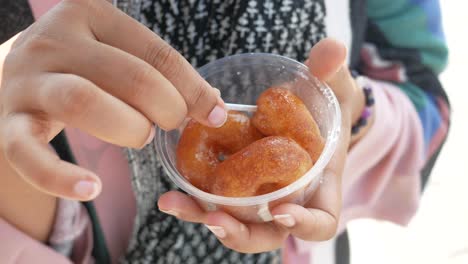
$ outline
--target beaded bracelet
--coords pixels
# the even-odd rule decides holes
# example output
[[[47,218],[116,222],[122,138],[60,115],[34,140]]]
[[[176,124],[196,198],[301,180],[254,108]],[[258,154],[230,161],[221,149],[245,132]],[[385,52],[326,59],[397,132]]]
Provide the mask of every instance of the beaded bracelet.
[[[367,125],[368,120],[372,113],[371,110],[375,102],[373,95],[372,90],[370,86],[363,86],[363,90],[365,97],[365,106],[362,112],[360,117],[357,121],[352,127],[351,131],[352,135],[356,135],[360,130],[360,129],[366,125]],[[358,74],[356,72],[352,71],[351,72],[353,77],[358,78]]]

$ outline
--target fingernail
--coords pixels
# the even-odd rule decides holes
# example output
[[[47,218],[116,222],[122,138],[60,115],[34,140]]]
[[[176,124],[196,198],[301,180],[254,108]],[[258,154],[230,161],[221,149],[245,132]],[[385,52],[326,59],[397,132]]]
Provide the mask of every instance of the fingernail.
[[[285,226],[286,227],[293,227],[295,224],[295,219],[289,214],[284,214],[280,215],[275,215],[274,217],[275,221]]]
[[[226,233],[224,228],[220,226],[214,226],[204,225],[216,236],[222,239],[226,237]]]
[[[171,210],[167,210],[159,209],[160,211],[166,214],[167,214],[177,217],[179,216],[179,213],[175,211]]]
[[[227,119],[227,113],[225,109],[217,105],[214,108],[211,112],[208,117],[208,121],[215,127],[220,127],[224,124]]]
[[[94,182],[82,180],[82,181],[77,182],[74,187],[74,192],[79,196],[85,199],[93,198],[96,194],[97,191],[98,193],[98,184]]]
[[[155,128],[153,124],[151,127],[150,133],[144,145],[145,146],[146,146],[152,142],[154,138],[155,134]]]

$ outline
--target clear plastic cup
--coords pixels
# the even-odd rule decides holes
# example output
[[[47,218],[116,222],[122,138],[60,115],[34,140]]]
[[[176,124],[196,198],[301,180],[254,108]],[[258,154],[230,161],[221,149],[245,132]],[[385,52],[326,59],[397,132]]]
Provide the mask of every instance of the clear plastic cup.
[[[288,202],[302,205],[309,200],[321,182],[323,171],[335,151],[340,132],[341,114],[338,102],[331,89],[310,74],[308,68],[304,65],[291,59],[277,55],[258,53],[233,55],[210,63],[200,68],[199,72],[212,86],[221,90],[224,100],[229,103],[254,105],[259,94],[264,90],[272,86],[288,88],[304,102],[318,124],[321,134],[326,140],[323,152],[313,167],[300,178],[286,187],[270,193],[258,196],[237,198],[220,196],[205,192],[195,187],[180,174],[176,167],[176,146],[185,124],[178,129],[168,132],[158,129],[156,136],[156,150],[164,168],[173,182],[181,189],[195,198],[206,211],[222,210],[230,214],[239,220],[246,222],[264,222],[273,220],[270,209],[282,203]]]

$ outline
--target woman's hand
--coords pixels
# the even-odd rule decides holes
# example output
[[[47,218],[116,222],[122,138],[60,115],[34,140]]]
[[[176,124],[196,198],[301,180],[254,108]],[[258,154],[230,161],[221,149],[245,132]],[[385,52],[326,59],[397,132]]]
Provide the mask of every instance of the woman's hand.
[[[357,120],[364,106],[364,99],[362,91],[356,84],[344,64],[346,53],[345,46],[331,39],[325,39],[314,46],[306,63],[309,67],[311,72],[320,79],[327,82],[337,97],[341,107],[342,115],[341,134],[338,147],[330,162],[324,172],[324,180],[310,201],[303,206],[292,204],[282,204],[270,210],[275,219],[272,223],[250,224],[244,224],[224,212],[204,212],[192,198],[181,193],[173,191],[165,194],[160,198],[158,205],[161,211],[172,214],[180,219],[193,222],[204,223],[220,240],[226,246],[237,251],[247,253],[257,253],[276,249],[282,246],[289,233],[301,239],[313,241],[328,240],[336,234],[341,207],[341,179],[350,142],[351,128],[353,121]]]
[[[220,126],[225,122],[226,112],[218,92],[202,79],[183,57],[160,38],[104,0],[86,1],[64,0],[36,23],[1,47],[4,54],[7,48],[12,47],[5,59],[1,58],[0,119],[0,153],[16,173],[41,191],[57,196],[80,200],[90,200],[99,193],[101,186],[99,178],[92,172],[60,160],[48,147],[48,142],[67,125],[79,128],[105,141],[122,146],[141,148],[151,141],[154,135],[154,123],[165,129],[175,129],[189,115],[205,125]]]

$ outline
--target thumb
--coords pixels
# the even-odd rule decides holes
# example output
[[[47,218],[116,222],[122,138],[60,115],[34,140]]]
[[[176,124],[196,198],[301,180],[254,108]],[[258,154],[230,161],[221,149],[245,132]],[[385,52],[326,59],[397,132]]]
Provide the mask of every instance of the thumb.
[[[340,42],[331,38],[325,38],[316,44],[311,50],[309,54],[309,58],[306,62],[306,64],[309,68],[311,73],[320,80],[326,82],[330,81],[339,71],[344,64],[347,54],[347,50],[345,46]]]
[[[350,129],[352,121],[356,116],[360,114],[359,110],[359,106],[362,100],[359,89],[345,65],[345,61],[347,54],[347,48],[340,42],[331,38],[326,38],[317,43],[311,50],[308,59],[305,63],[308,66],[311,73],[320,80],[326,82],[333,91],[339,102],[342,113],[342,121],[345,128],[344,132]]]
[[[350,136],[353,117],[357,111],[359,103],[359,90],[356,84],[345,65],[345,61],[347,54],[346,47],[340,42],[330,38],[326,38],[317,43],[311,50],[309,58],[306,63],[311,73],[320,80],[326,82],[333,91],[340,105],[341,113],[341,133],[339,146],[335,153],[334,157],[328,166],[335,174],[340,175],[343,169],[347,151],[350,141]]]

